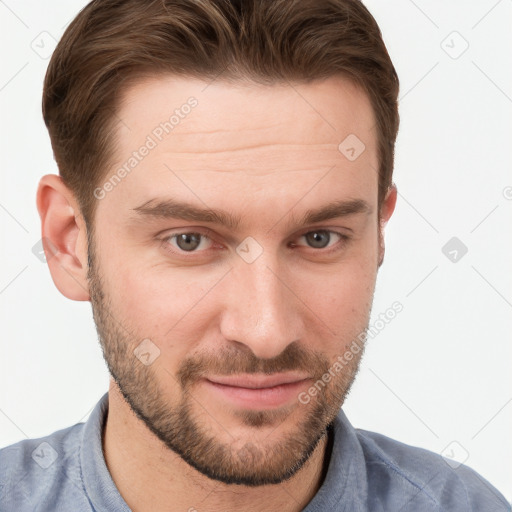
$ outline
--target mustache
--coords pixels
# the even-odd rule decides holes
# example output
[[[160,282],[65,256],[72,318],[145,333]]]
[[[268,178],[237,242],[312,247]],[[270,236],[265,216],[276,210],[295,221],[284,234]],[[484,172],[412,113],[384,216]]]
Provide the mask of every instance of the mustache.
[[[189,357],[183,361],[177,374],[178,381],[184,389],[199,380],[209,375],[226,376],[237,374],[242,374],[262,373],[267,375],[289,371],[302,371],[313,377],[323,375],[329,366],[329,360],[322,354],[300,346],[297,342],[293,342],[280,354],[273,358],[265,359],[259,358],[247,347],[238,348],[232,347],[223,349],[219,352]]]

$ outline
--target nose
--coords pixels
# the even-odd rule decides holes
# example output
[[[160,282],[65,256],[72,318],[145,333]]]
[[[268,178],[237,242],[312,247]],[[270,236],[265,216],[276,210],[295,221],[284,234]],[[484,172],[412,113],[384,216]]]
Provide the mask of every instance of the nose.
[[[242,260],[235,262],[225,290],[224,308],[221,318],[220,326],[224,339],[246,345],[259,358],[273,358],[285,350],[288,345],[301,338],[300,302],[294,294],[291,273],[278,264],[276,259],[264,252],[255,262],[247,263]]]

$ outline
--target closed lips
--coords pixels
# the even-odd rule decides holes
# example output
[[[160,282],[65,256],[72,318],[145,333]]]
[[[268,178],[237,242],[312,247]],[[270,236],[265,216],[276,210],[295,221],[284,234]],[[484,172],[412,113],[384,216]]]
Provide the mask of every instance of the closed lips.
[[[251,389],[260,389],[269,388],[281,385],[294,384],[308,379],[309,377],[303,374],[294,373],[292,374],[282,374],[257,376],[253,375],[246,375],[224,376],[218,377],[214,376],[206,378],[212,383],[227,386]]]

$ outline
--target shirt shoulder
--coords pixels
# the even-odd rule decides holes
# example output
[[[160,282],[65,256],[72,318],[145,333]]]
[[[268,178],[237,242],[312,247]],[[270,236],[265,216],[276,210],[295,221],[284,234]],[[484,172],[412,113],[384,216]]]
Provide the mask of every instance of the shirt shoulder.
[[[72,510],[79,512],[92,510],[83,487],[80,460],[80,448],[84,423],[79,423],[70,427],[59,430],[47,436],[34,439],[27,439],[0,449],[0,509],[4,512],[21,512],[37,510],[46,511]]]
[[[474,470],[463,464],[450,463],[439,454],[394,440],[381,434],[360,429],[354,429],[364,453],[369,486],[368,493],[369,501],[374,500],[372,510],[388,510],[383,503],[377,503],[385,496],[389,496],[390,485],[395,487],[399,490],[393,494],[399,494],[400,487],[412,487],[416,489],[410,496],[408,503],[403,510],[415,510],[414,500],[429,500],[433,510],[452,512],[511,512],[511,507],[500,492]]]

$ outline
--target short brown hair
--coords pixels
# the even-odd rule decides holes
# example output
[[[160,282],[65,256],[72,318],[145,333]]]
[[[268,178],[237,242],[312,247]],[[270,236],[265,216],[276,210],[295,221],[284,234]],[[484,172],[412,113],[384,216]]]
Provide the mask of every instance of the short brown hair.
[[[337,75],[347,76],[364,89],[370,98],[377,123],[379,170],[379,206],[392,182],[394,148],[399,122],[397,99],[399,82],[376,21],[359,0],[93,0],[77,16],[68,27],[53,54],[45,78],[43,96],[43,116],[50,135],[55,158],[63,181],[74,193],[87,226],[92,228],[96,202],[93,191],[107,173],[115,142],[116,111],[121,94],[129,82],[141,75],[167,73],[185,77],[207,79],[250,80],[268,85],[290,81],[304,83]]]

